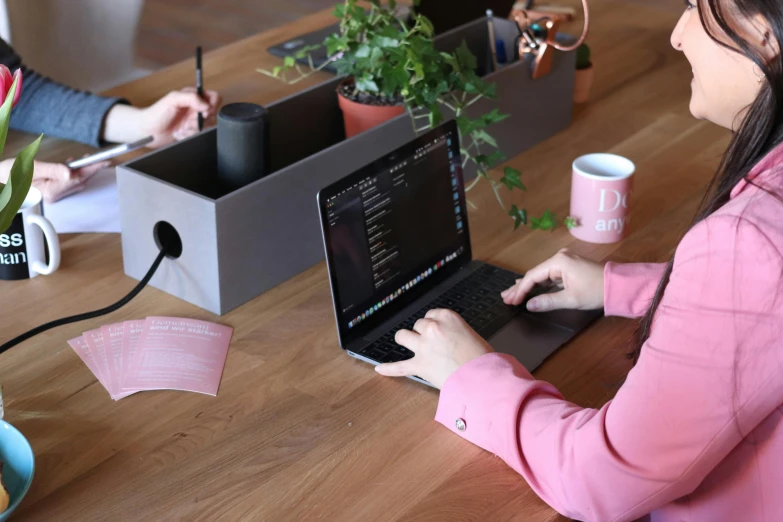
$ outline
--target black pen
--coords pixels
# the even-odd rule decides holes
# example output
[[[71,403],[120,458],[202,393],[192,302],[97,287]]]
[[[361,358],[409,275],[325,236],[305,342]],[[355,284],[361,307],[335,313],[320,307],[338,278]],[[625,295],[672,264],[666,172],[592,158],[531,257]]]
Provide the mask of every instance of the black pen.
[[[203,84],[202,61],[202,50],[201,46],[197,46],[196,51],[196,87],[199,98],[203,99]],[[197,116],[198,118],[198,130],[202,132],[204,122],[202,113],[200,111]]]

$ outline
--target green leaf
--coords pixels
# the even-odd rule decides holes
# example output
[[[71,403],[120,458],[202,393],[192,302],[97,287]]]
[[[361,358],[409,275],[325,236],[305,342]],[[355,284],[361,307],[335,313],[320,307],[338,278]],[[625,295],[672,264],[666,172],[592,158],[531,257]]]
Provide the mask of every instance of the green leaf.
[[[475,157],[476,162],[484,166],[489,169],[505,159],[505,155],[501,151],[497,150],[488,155],[484,154],[480,154]]]
[[[477,130],[482,129],[486,126],[482,120],[478,119],[474,119],[472,120],[464,116],[460,116],[457,120],[461,132],[465,135],[470,135],[477,131]],[[491,138],[488,133],[483,133],[487,136]],[[474,136],[478,141],[478,137]]]
[[[488,156],[488,164],[492,165],[493,166],[505,160],[506,158],[502,151],[498,150],[497,150]]]
[[[339,52],[347,49],[348,45],[348,40],[346,36],[342,36],[334,34],[326,38],[324,42],[327,47],[327,55],[331,57]]]
[[[508,114],[501,114],[498,109],[494,109],[494,110],[487,114],[481,117],[482,121],[487,125],[498,123],[506,119],[511,116]]]
[[[371,49],[369,45],[365,44],[359,47],[355,54],[356,59],[357,58],[367,58],[369,57],[371,53]]]
[[[507,213],[514,218],[514,230],[518,229],[520,225],[527,225],[527,214],[525,209],[519,209],[516,205],[512,205],[511,210]]]
[[[13,100],[16,92],[17,84],[17,80],[14,81],[5,99],[0,107],[0,156],[2,156],[7,137]]]
[[[466,41],[463,40],[460,46],[455,50],[455,55],[458,61],[463,69],[469,71],[474,71],[477,67],[477,61],[475,57],[469,49],[467,45]]]
[[[383,51],[379,48],[375,47],[372,51],[370,57],[371,66],[374,68],[378,68],[382,63],[384,59],[384,55]]]
[[[390,92],[397,93],[401,91],[408,81],[408,73],[400,66],[389,68],[388,72],[385,68],[382,73],[384,79],[384,83]]]
[[[277,78],[282,70],[282,68],[281,66],[277,66],[273,68],[272,75]]]
[[[345,8],[343,4],[340,4],[336,5],[332,13],[334,17],[342,19],[345,15]]]
[[[473,95],[481,94],[481,92],[476,84],[472,82],[467,82],[464,87],[465,92],[469,94],[475,94]]]
[[[323,46],[319,45],[310,45],[302,48],[295,54],[295,58],[300,59],[306,58],[308,54],[312,53],[314,51],[318,50]]]
[[[557,224],[554,215],[550,210],[546,210],[543,215],[539,218],[531,218],[531,228],[534,230],[538,229],[546,231],[555,229]]]
[[[504,174],[500,181],[502,183],[511,191],[516,187],[525,192],[526,188],[520,179],[521,173],[516,169],[508,166],[504,168]]]
[[[3,189],[3,193],[10,190],[10,196],[7,203],[0,211],[0,233],[6,231],[9,227],[16,214],[21,207],[31,187],[33,174],[34,159],[44,135],[40,135],[35,141],[23,149],[17,156],[12,167],[8,182]],[[0,194],[0,202],[7,197],[0,193]]]
[[[419,16],[418,19],[420,26],[421,33],[428,37],[432,37],[434,34],[434,27],[432,23],[429,19],[424,16]]]
[[[371,93],[375,93],[379,92],[379,88],[376,82],[372,78],[368,76],[364,76],[356,80],[356,87],[361,91]]]
[[[380,36],[375,38],[374,43],[380,47],[385,48],[393,48],[399,46],[400,42],[398,39],[385,36]]]
[[[429,123],[431,127],[435,127],[440,124],[443,120],[443,116],[440,108],[438,104],[434,102],[429,108],[430,113],[429,114]]]
[[[570,216],[569,216],[564,219],[564,224],[568,230],[571,230],[578,227],[579,225],[576,219]]]
[[[460,133],[464,136],[469,135],[473,131],[472,124],[472,120],[464,116],[458,116],[456,119]]]
[[[450,66],[456,73],[460,73],[460,66],[458,61],[456,57],[448,53],[443,52],[440,53],[441,59]]]
[[[284,67],[290,68],[295,66],[295,61],[294,57],[290,56],[288,56],[284,58]]]
[[[12,191],[11,187],[8,187],[8,190],[6,190],[6,185],[0,182],[0,212],[4,209],[10,200]]]
[[[482,142],[486,143],[495,148],[499,148],[496,140],[484,130],[478,129],[474,131],[473,130],[472,135],[479,143]]]
[[[350,9],[350,17],[359,22],[363,22],[367,20],[367,15],[365,11],[362,7],[354,5]]]

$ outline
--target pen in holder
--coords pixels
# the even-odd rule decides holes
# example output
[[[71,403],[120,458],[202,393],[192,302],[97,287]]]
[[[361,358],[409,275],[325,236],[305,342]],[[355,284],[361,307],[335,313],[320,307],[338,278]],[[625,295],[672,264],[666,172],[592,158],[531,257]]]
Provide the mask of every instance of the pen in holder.
[[[567,52],[576,50],[584,41],[589,31],[589,12],[587,0],[582,0],[585,18],[583,30],[579,39],[572,45],[564,45],[557,43],[557,35],[562,20],[561,16],[545,16],[535,19],[531,17],[532,11],[522,10],[517,11],[514,17],[520,32],[517,41],[518,52],[521,59],[526,53],[534,56],[533,79],[538,79],[548,74],[551,70],[555,50]]]

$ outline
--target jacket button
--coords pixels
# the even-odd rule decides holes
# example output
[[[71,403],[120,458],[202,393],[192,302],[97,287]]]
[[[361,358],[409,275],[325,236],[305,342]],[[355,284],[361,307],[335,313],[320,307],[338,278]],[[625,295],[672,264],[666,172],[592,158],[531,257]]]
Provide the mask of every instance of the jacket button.
[[[457,430],[461,431],[461,432],[466,430],[466,424],[464,420],[460,418],[456,420],[456,426]]]

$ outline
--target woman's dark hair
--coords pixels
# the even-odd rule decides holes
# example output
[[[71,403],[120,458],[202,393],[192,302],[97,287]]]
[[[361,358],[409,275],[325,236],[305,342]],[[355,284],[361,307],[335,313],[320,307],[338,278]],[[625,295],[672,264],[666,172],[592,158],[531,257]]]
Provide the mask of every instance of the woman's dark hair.
[[[766,78],[759,95],[746,112],[727,149],[702,201],[691,228],[709,216],[729,201],[732,188],[743,179],[747,179],[751,170],[766,154],[783,141],[783,58],[780,54],[771,62],[767,61],[752,45],[741,37],[733,27],[732,20],[736,21],[737,16],[749,19],[755,16],[762,16],[770,24],[771,32],[766,36],[768,42],[783,43],[783,2],[779,0],[730,0],[734,4],[730,9],[724,4],[725,0],[699,0],[699,13],[702,25],[713,40],[724,47],[743,54],[753,61]],[[669,263],[647,313],[641,321],[637,334],[635,349],[628,355],[635,363],[638,359],[643,345],[650,336],[653,319],[671,275],[673,266],[673,258]],[[711,27],[716,27],[733,42],[734,46],[728,44],[712,31]],[[727,16],[727,10],[735,11]]]

